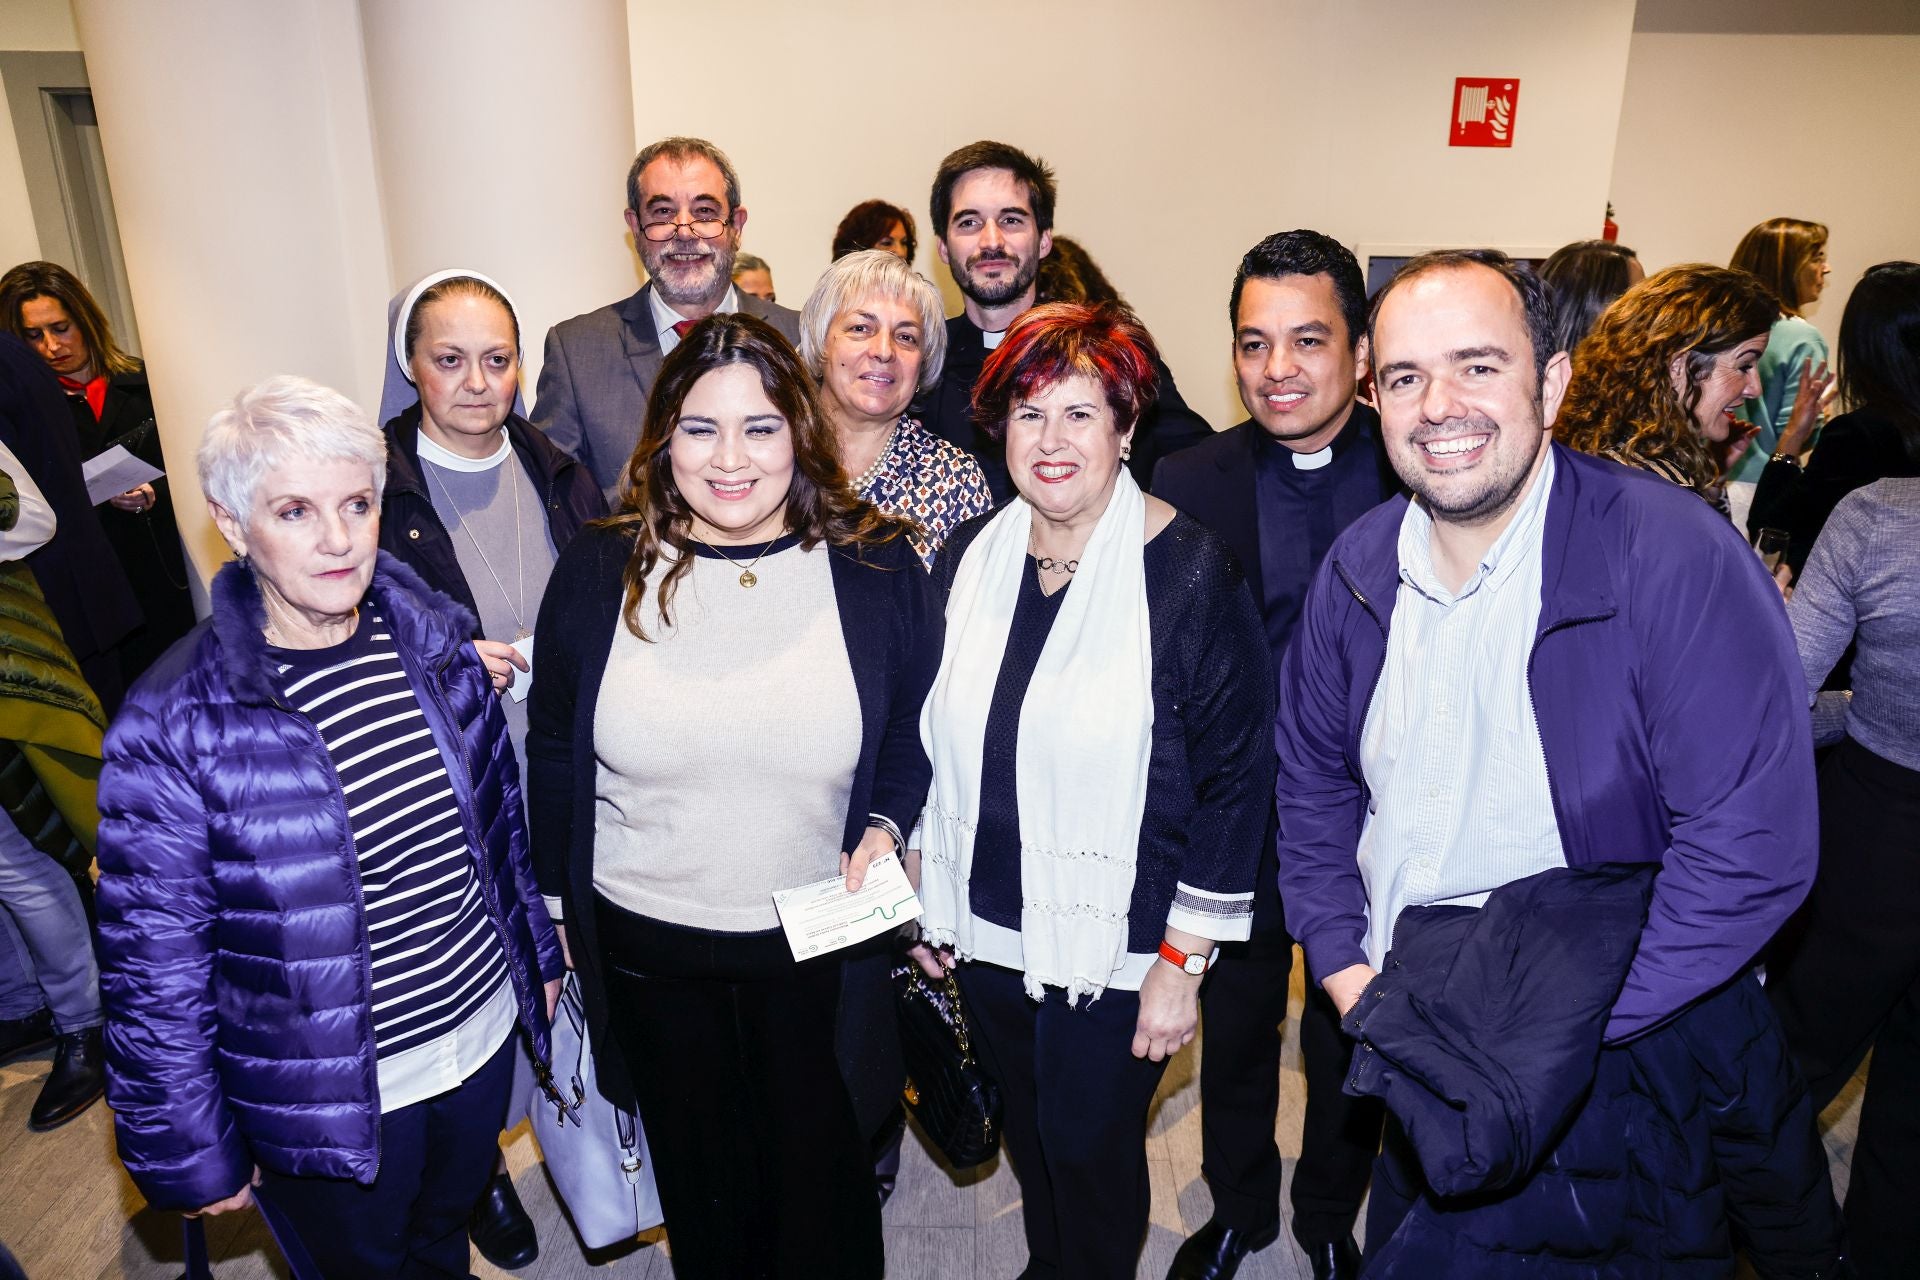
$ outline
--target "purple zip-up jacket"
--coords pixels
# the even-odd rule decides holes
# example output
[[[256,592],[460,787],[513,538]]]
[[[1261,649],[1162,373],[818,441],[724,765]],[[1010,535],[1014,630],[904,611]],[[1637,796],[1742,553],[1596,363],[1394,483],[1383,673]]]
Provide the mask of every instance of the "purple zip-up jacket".
[[[240,1191],[256,1165],[285,1174],[373,1182],[380,1163],[377,1069],[370,1005],[370,958],[347,805],[325,744],[311,721],[286,705],[270,673],[260,592],[251,572],[238,562],[225,565],[212,584],[213,617],[180,641],[136,683],[107,736],[100,784],[99,921],[108,1100],[113,1108],[120,1155],[136,1185],[155,1208],[193,1210]],[[469,836],[478,886],[503,948],[520,1018],[540,1062],[550,1054],[543,984],[565,972],[558,940],[534,885],[517,768],[502,711],[474,648],[472,615],[382,551],[371,585],[443,760]]]
[[[1541,611],[1527,674],[1563,850],[1570,866],[1649,861],[1661,863],[1646,928],[1605,1034],[1610,1041],[1633,1036],[1665,1020],[1745,969],[1808,892],[1818,853],[1810,720],[1796,652],[1778,590],[1733,527],[1694,494],[1657,477],[1553,445],[1556,463],[1544,534]],[[1276,732],[1279,877],[1287,922],[1316,979],[1363,962],[1367,899],[1355,857],[1368,798],[1359,741],[1383,662],[1399,579],[1397,539],[1407,500],[1402,495],[1373,510],[1342,533],[1317,574],[1281,672]]]

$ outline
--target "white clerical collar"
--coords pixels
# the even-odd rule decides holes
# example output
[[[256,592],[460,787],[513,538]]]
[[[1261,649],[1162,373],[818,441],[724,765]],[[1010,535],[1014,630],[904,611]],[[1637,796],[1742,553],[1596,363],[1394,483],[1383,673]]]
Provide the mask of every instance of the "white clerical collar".
[[[418,455],[421,459],[447,470],[469,473],[478,473],[495,469],[505,462],[512,452],[511,443],[504,429],[500,432],[500,446],[494,453],[482,458],[474,458],[456,453],[435,442],[422,429],[417,436]]]
[[[1333,458],[1333,446],[1330,444],[1313,453],[1302,453],[1289,451],[1293,467],[1297,470],[1304,471],[1318,470],[1330,464]]]
[[[1007,330],[995,331],[983,331],[982,336],[983,344],[986,350],[995,350],[1005,338]]]

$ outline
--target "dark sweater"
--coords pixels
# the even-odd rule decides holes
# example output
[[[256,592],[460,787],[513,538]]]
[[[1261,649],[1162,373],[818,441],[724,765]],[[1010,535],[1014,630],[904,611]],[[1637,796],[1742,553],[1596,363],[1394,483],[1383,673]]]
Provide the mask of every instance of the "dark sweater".
[[[1271,795],[1273,684],[1261,623],[1242,573],[1221,539],[1182,514],[1144,547],[1152,659],[1153,726],[1146,795],[1128,924],[1128,951],[1137,955],[1157,950],[1180,883],[1216,894],[1251,894]],[[969,891],[972,910],[992,923],[1017,930],[1020,923],[1019,819],[1013,772],[1021,701],[1065,589],[1047,598],[1033,585],[1023,585],[986,730],[980,819]],[[949,592],[961,558],[991,515],[963,524],[943,550],[933,575],[942,594]]]
[[[1841,499],[1855,490],[1883,478],[1920,476],[1920,457],[1909,450],[1896,421],[1868,406],[1834,418],[1823,430],[1804,471],[1788,461],[1769,462],[1761,472],[1750,509],[1747,533],[1750,537],[1763,527],[1784,530],[1790,538],[1785,558],[1796,574],[1803,568],[1824,525]]]
[[[477,617],[480,611],[448,531],[435,510],[420,466],[418,439],[422,410],[418,402],[384,424],[388,453],[388,470],[382,502],[380,546],[414,568],[430,585],[455,599]],[[558,554],[589,521],[607,515],[606,504],[589,471],[519,416],[511,415],[505,426],[518,462],[541,494],[547,529]]]

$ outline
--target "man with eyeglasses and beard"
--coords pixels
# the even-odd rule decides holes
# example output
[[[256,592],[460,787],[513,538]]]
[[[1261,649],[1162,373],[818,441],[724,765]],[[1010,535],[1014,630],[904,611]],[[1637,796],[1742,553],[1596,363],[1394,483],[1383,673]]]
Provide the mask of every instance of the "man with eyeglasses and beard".
[[[736,289],[731,275],[747,216],[735,170],[722,150],[704,139],[675,136],[658,141],[639,151],[628,173],[625,219],[650,280],[627,299],[557,324],[548,332],[532,422],[589,469],[611,504],[640,433],[652,384],[664,359],[693,324],[711,314],[743,312],[766,321],[797,345],[799,314]]]
[[[1013,492],[1000,446],[975,428],[971,414],[971,393],[987,358],[1015,319],[1035,304],[1039,263],[1051,253],[1056,185],[1051,167],[1014,147],[995,141],[978,141],[954,151],[943,160],[933,181],[930,203],[938,253],[963,296],[964,313],[949,320],[947,352],[941,382],[926,392],[912,411],[931,431],[976,454],[996,499],[1005,499]],[[1185,404],[1165,363],[1156,359],[1157,405],[1138,423],[1127,464],[1137,482],[1146,488],[1157,459],[1210,437],[1210,425]]]

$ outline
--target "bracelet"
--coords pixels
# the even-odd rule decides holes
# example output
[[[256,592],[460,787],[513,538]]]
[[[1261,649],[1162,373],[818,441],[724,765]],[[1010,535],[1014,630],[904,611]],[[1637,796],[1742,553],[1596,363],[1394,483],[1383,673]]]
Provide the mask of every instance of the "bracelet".
[[[906,843],[897,824],[887,817],[879,814],[870,814],[868,825],[869,829],[877,828],[881,830],[891,838],[894,843],[896,853],[904,851]]]
[[[1769,459],[1770,463],[1786,463],[1796,470],[1801,470],[1802,466],[1798,454],[1782,450],[1774,452]]]

